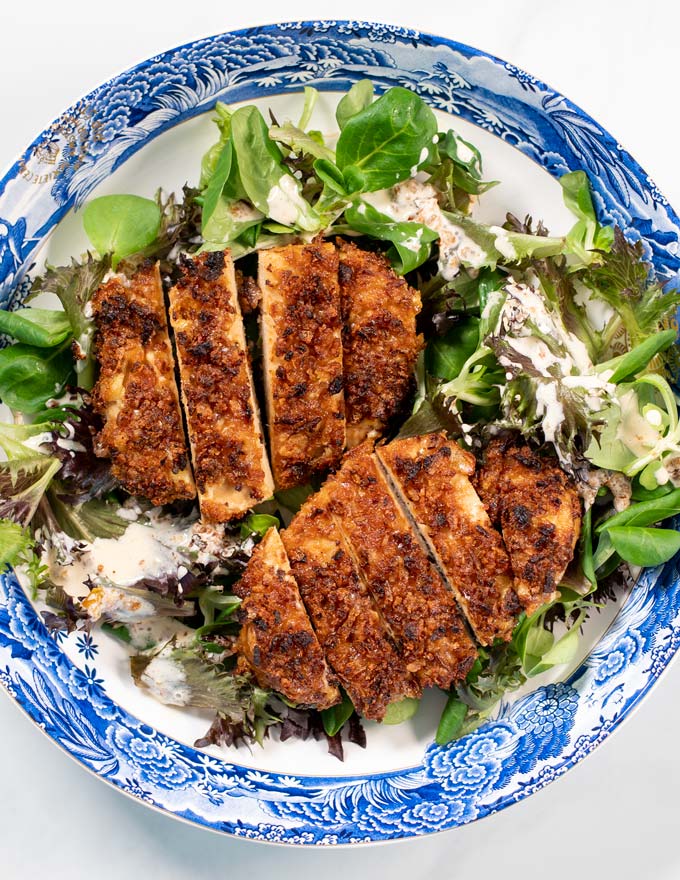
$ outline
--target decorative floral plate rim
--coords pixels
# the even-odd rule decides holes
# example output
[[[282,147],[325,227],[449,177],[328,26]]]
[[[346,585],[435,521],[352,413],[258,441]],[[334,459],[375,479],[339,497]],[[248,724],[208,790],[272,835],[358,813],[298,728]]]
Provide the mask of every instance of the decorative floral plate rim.
[[[419,766],[399,771],[348,777],[285,775],[238,766],[238,752],[216,758],[171,739],[125,711],[106,695],[92,658],[80,669],[65,654],[59,638],[50,636],[12,573],[0,575],[0,682],[21,707],[52,739],[90,770],[135,798],[196,824],[246,838],[293,844],[348,844],[405,838],[461,826],[521,800],[572,768],[619,726],[668,666],[680,643],[680,574],[677,559],[644,573],[614,622],[582,665],[564,682],[550,684],[512,703],[503,703],[498,719],[445,748],[429,746]],[[640,239],[661,276],[674,278],[680,266],[677,216],[639,165],[590,117],[551,88],[505,61],[450,40],[395,26],[359,22],[319,21],[267,25],[197,40],[137,64],[81,99],[41,134],[0,180],[0,307],[13,307],[21,301],[33,254],[62,217],[123,162],[161,132],[212,107],[216,99],[240,101],[299,89],[306,84],[337,92],[368,75],[380,90],[396,84],[415,89],[432,105],[490,130],[555,175],[582,167],[590,174],[599,216]]]

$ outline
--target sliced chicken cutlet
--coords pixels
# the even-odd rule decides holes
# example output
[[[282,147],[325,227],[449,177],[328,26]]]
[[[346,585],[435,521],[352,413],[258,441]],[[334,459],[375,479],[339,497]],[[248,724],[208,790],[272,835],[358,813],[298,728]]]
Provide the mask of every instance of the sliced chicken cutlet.
[[[261,687],[272,689],[298,705],[324,709],[341,702],[341,696],[334,676],[330,671],[303,604],[278,531],[272,527],[254,551],[245,573],[234,587],[234,591],[243,601],[238,613],[242,625],[237,644],[237,651],[252,671]]]
[[[129,281],[124,275],[116,275],[101,285],[92,298],[93,313],[97,329],[96,354],[100,367],[100,375],[92,393],[94,409],[103,416],[105,423],[95,442],[96,455],[112,458],[111,471],[127,491],[147,498],[156,505],[195,497],[196,492],[188,460],[187,447],[182,421],[158,264],[148,261]]]
[[[500,535],[493,529],[486,510],[469,479],[475,468],[475,459],[440,432],[394,441],[377,449],[380,460],[390,476],[450,584],[459,604],[480,644],[489,646],[496,639],[509,640],[521,607],[514,591],[510,563]]]
[[[416,317],[421,308],[420,294],[395,273],[382,256],[362,250],[351,243],[338,241],[339,275],[343,315],[343,363],[348,447],[352,448],[367,438],[374,438],[380,435],[388,422],[401,411],[412,390],[415,362],[424,340],[416,332]]]
[[[349,547],[336,520],[330,511],[329,493],[325,486],[319,492],[311,496],[281,535],[295,579],[326,658],[358,711],[365,718],[378,721],[382,720],[389,704],[405,697],[418,695],[421,691],[408,672],[389,637],[385,625],[373,600],[363,583]]]
[[[259,282],[262,296],[261,315],[265,388],[268,414],[271,461],[277,487],[283,489],[306,483],[315,474],[333,467],[339,462],[345,443],[345,417],[343,383],[340,296],[338,282],[338,257],[333,243],[313,243],[304,245],[293,245],[261,251],[259,259]]]
[[[484,464],[477,478],[478,490],[489,511],[492,520],[500,525],[515,577],[515,588],[527,615],[556,597],[558,585],[572,559],[581,528],[581,506],[578,492],[571,478],[561,470],[556,460],[539,456],[526,445],[516,440],[493,440],[486,451]]]
[[[477,656],[477,651],[467,631],[451,591],[447,588],[393,494],[374,455],[372,441],[366,441],[344,457],[342,467],[327,483],[330,507],[351,547],[367,586],[393,635],[407,668],[423,688],[436,685],[447,690],[453,682],[463,679]]]
[[[273,482],[264,443],[252,378],[232,259],[229,252],[216,251],[201,254],[194,258],[180,257],[181,277],[170,292],[170,319],[175,335],[181,384],[201,513],[204,521],[223,522],[242,516],[250,507],[273,495]]]

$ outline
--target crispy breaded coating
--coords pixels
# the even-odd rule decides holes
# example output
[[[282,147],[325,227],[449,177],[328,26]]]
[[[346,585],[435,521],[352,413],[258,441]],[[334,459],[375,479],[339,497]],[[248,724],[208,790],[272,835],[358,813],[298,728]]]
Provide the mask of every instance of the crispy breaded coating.
[[[528,615],[557,596],[557,589],[567,567],[572,560],[581,527],[581,505],[577,489],[570,477],[561,470],[556,459],[539,456],[524,443],[511,439],[491,441],[485,453],[485,460],[477,481],[478,490],[489,511],[492,520],[500,525],[515,577],[515,589]]]
[[[394,441],[377,449],[379,456],[434,554],[479,642],[483,645],[491,645],[495,639],[509,640],[521,607],[514,591],[510,563],[500,535],[493,529],[486,510],[469,479],[475,459],[440,432],[426,435]]]
[[[203,252],[192,259],[182,256],[179,262],[181,277],[170,292],[170,319],[175,335],[182,393],[191,447],[194,473],[202,516],[205,521],[223,522],[240,517],[250,508],[273,494],[273,482],[264,444],[258,408],[254,390],[242,318],[237,296],[233,262],[229,251]]]
[[[348,449],[367,439],[379,436],[388,422],[401,411],[413,389],[415,363],[424,340],[416,332],[416,317],[421,308],[420,294],[395,273],[381,255],[365,251],[348,242],[339,240],[339,275],[343,315],[343,357]]]
[[[155,505],[196,497],[195,487],[188,461],[187,448],[182,421],[158,264],[149,261],[143,265],[131,280],[118,274],[101,285],[92,298],[92,307],[97,329],[95,351],[100,367],[99,379],[92,392],[93,408],[104,417],[106,423],[94,442],[97,455],[112,458],[111,471],[127,491],[147,498]]]
[[[328,490],[324,487],[311,496],[281,535],[301,595],[327,660],[350,697],[357,711],[365,718],[380,721],[384,717],[388,704],[406,697],[419,695],[420,690],[406,669],[389,637],[381,615],[362,581],[349,547],[336,520],[330,512]]]
[[[465,677],[477,655],[477,650],[467,631],[453,596],[429,558],[406,515],[396,500],[374,455],[372,441],[366,441],[344,457],[342,467],[327,483],[331,509],[351,546],[365,581],[394,637],[407,668],[423,688],[436,685],[445,689]]]
[[[338,283],[338,257],[333,243],[314,242],[306,245],[293,245],[261,251],[259,258],[259,282],[262,295],[261,317],[265,386],[268,414],[271,461],[277,488],[288,488],[306,483],[315,474],[333,467],[339,462],[345,443],[345,418],[343,386],[340,298]]]
[[[243,601],[237,613],[242,625],[237,643],[237,651],[252,670],[261,687],[273,689],[297,705],[325,709],[340,702],[341,696],[334,676],[330,671],[303,604],[278,531],[272,527],[254,551],[244,574],[232,589]]]

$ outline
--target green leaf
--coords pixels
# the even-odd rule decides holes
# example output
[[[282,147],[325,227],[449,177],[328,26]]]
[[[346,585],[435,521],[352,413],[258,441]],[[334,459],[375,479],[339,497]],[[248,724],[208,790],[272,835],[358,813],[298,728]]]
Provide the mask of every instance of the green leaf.
[[[29,524],[52,479],[62,466],[58,459],[36,454],[34,458],[0,463],[0,518],[13,520],[25,526]]]
[[[85,231],[97,252],[102,256],[111,254],[113,267],[116,268],[120,260],[145,248],[155,240],[160,229],[161,213],[159,206],[155,201],[135,195],[108,195],[94,199],[86,204],[83,215],[83,223]]]
[[[459,699],[455,693],[451,693],[444,708],[436,731],[435,742],[440,746],[445,746],[450,742],[458,738],[468,711],[467,705]]]
[[[427,161],[433,148],[433,139],[437,132],[437,122],[433,113],[421,98],[414,93],[399,87],[394,87],[385,92],[378,100],[346,119],[336,147],[336,161],[351,192],[369,192],[393,186],[400,181],[407,179]]]
[[[609,369],[614,368],[614,372],[609,381],[615,384],[631,379],[648,366],[651,360],[659,353],[670,347],[677,340],[677,331],[672,329],[656,333],[637,345],[625,354],[612,360],[599,364],[597,368],[599,372]]]
[[[422,400],[418,408],[402,425],[396,439],[404,439],[447,429],[444,422],[430,400],[426,398]]]
[[[433,337],[428,344],[425,358],[426,368],[431,375],[446,380],[451,380],[458,376],[467,360],[476,350],[479,343],[479,332],[480,318],[468,317],[454,326],[445,335]]]
[[[325,732],[329,736],[335,736],[342,728],[354,712],[354,706],[347,694],[342,692],[342,702],[329,708],[322,710],[321,715]]]
[[[81,503],[73,504],[62,499],[59,493],[59,484],[55,483],[47,492],[51,510],[59,526],[66,534],[75,539],[91,542],[98,538],[120,538],[125,532],[130,523],[118,516],[119,504],[96,499]]]
[[[315,174],[328,190],[337,195],[342,196],[346,195],[346,190],[344,178],[342,173],[334,162],[324,159],[317,159],[313,164]]]
[[[670,482],[660,486],[657,485],[654,489],[646,489],[639,484],[639,476],[632,481],[632,500],[637,501],[644,501],[655,500],[671,493],[675,489]]]
[[[205,238],[205,229],[216,208],[226,182],[232,170],[234,152],[232,142],[230,138],[225,144],[219,156],[213,173],[203,193],[202,216],[202,227]]]
[[[614,232],[612,227],[601,227],[597,221],[590,191],[590,187],[587,175],[582,170],[564,174],[559,180],[563,193],[564,202],[568,209],[579,219],[567,235],[566,241],[569,251],[580,257],[587,266],[594,258],[599,259],[598,254],[591,254],[593,250],[606,251],[610,249],[614,239]]]
[[[32,286],[30,298],[45,292],[54,294],[58,297],[70,323],[74,339],[78,346],[83,357],[75,362],[75,367],[78,385],[87,390],[91,389],[95,376],[95,363],[91,349],[94,332],[94,322],[86,307],[111,267],[111,262],[108,256],[98,260],[89,255],[80,263],[73,260],[70,265],[58,267],[48,266],[43,276],[36,279]]]
[[[578,651],[580,640],[579,624],[575,623],[566,633],[545,652],[531,668],[526,670],[528,677],[534,677],[551,669],[555,666],[571,663]]]
[[[205,242],[202,249],[207,250],[223,249],[228,245],[241,240],[245,233],[253,231],[256,239],[247,247],[254,247],[264,216],[261,212],[242,201],[231,199],[222,194],[218,199],[212,212],[202,227],[202,235]]]
[[[297,513],[306,499],[317,490],[314,486],[308,484],[289,489],[276,491],[275,496],[276,501],[283,507],[292,512]]]
[[[399,701],[389,704],[384,717],[382,723],[388,725],[394,725],[402,723],[408,720],[414,716],[418,710],[420,703],[419,699],[410,697],[406,697]]]
[[[8,565],[16,565],[21,554],[27,550],[31,549],[33,545],[33,541],[27,529],[23,528],[20,524],[8,519],[0,519],[0,570]]]
[[[659,565],[671,559],[680,549],[680,532],[668,529],[642,528],[626,526],[610,528],[607,531],[615,551],[626,561],[632,564],[646,567]]]
[[[363,202],[349,206],[343,215],[348,227],[352,230],[380,240],[392,242],[396,251],[391,260],[396,272],[402,275],[412,271],[428,259],[430,252],[430,245],[438,238],[438,234],[422,224],[411,222],[398,222],[381,213],[373,205]]]
[[[348,120],[353,117],[373,103],[374,89],[372,81],[368,79],[363,79],[354,84],[351,88],[338,104],[336,110],[336,119],[341,132]]]
[[[35,458],[37,450],[30,445],[26,445],[26,441],[46,435],[43,439],[47,440],[50,432],[58,427],[58,422],[40,421],[29,424],[0,423],[0,445],[10,461]]]
[[[303,107],[298,125],[298,129],[305,130],[309,123],[315,106],[318,99],[319,93],[317,89],[309,86],[304,86],[304,102]]]
[[[59,344],[71,336],[71,327],[65,312],[55,310],[27,307],[14,312],[0,311],[0,333],[4,333],[23,343],[43,348],[51,348]]]
[[[310,134],[288,122],[281,126],[272,126],[269,130],[270,137],[275,141],[284,144],[297,154],[306,154],[325,161],[333,163],[335,159],[335,152],[327,147]]]
[[[286,226],[293,225],[302,230],[316,232],[322,227],[321,219],[302,196],[301,184],[285,167],[280,149],[271,138],[265,121],[258,109],[252,105],[237,109],[231,118],[233,144],[236,154],[241,181],[248,197],[255,207],[266,216]]]
[[[220,135],[218,141],[209,148],[202,158],[201,164],[200,187],[202,190],[206,186],[214,173],[219,157],[225,144],[230,137],[231,133],[231,122],[232,112],[228,105],[218,101],[215,107],[216,116],[213,120],[219,129]]]
[[[35,413],[42,409],[47,401],[60,395],[73,373],[73,360],[68,342],[51,349],[44,349],[22,343],[18,343],[0,350],[0,399],[13,410],[25,413]]]
[[[680,513],[680,489],[675,489],[660,497],[630,505],[627,509],[616,514],[598,525],[595,530],[598,533],[625,526],[648,526]]]
[[[580,551],[581,565],[585,576],[591,584],[592,588],[596,586],[597,582],[593,560],[592,527],[592,507],[588,507],[583,517],[580,539]]]
[[[264,514],[250,514],[245,520],[240,529],[241,537],[245,538],[254,533],[258,535],[263,538],[270,528],[277,528],[281,525],[279,519],[275,516]]]

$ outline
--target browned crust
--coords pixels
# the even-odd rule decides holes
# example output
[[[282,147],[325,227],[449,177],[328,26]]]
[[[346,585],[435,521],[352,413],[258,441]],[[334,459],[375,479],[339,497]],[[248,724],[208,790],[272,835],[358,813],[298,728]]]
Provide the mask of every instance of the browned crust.
[[[373,600],[363,583],[341,530],[329,509],[329,494],[325,487],[308,500],[281,536],[304,602],[327,660],[334,670],[358,712],[366,718],[381,721],[390,703],[419,693],[419,688],[410,676],[389,637],[385,625]]]
[[[242,625],[237,644],[237,650],[252,670],[261,687],[272,689],[298,705],[325,709],[340,702],[341,698],[335,677],[330,671],[301,599],[296,581],[292,575],[281,539],[276,529],[271,528],[255,549],[244,575],[234,586],[234,591],[243,601],[238,613]]]
[[[316,242],[306,245],[294,245],[262,251],[259,258],[259,281],[262,294],[262,331],[271,459],[276,485],[281,489],[306,483],[313,475],[333,467],[339,462],[345,442],[340,299],[338,283],[338,257],[333,244]]]
[[[181,277],[170,292],[170,318],[175,335],[182,391],[191,446],[194,472],[202,516],[207,521],[224,522],[241,516],[251,507],[273,494],[273,484],[265,451],[257,405],[254,393],[242,320],[236,292],[233,264],[229,252],[216,251],[203,253],[192,259],[180,257]]]
[[[491,645],[495,639],[509,640],[521,607],[514,591],[509,559],[500,536],[493,528],[488,516],[468,477],[471,457],[441,432],[392,442],[378,449],[380,460],[388,470],[417,524],[430,545],[478,640],[483,645]]]
[[[157,505],[195,497],[195,488],[188,462],[187,448],[182,422],[158,264],[149,261],[143,265],[130,281],[121,276],[115,276],[100,286],[93,297],[92,304],[97,330],[95,351],[100,365],[100,376],[92,392],[93,406],[104,418],[105,424],[96,441],[96,454],[112,458],[111,471],[128,492],[146,497]]]
[[[435,686],[448,689],[453,682],[464,678],[475,660],[477,651],[468,633],[453,596],[414,533],[408,518],[397,503],[373,454],[373,444],[368,440],[344,457],[341,469],[328,483],[330,506],[353,550],[367,585],[394,637],[407,668],[417,679],[422,687]]]
[[[413,388],[413,377],[416,360],[424,341],[416,332],[416,317],[421,308],[420,294],[395,273],[381,255],[362,250],[351,243],[339,240],[339,275],[344,326],[343,335],[343,355],[348,448],[356,445],[368,437],[377,437],[389,421],[400,413]]]
[[[486,450],[484,464],[477,481],[478,490],[489,511],[492,520],[500,525],[515,577],[515,589],[528,615],[556,597],[559,583],[572,559],[581,528],[581,505],[577,489],[570,477],[561,470],[556,460],[539,456],[526,445],[510,439],[493,441]]]

